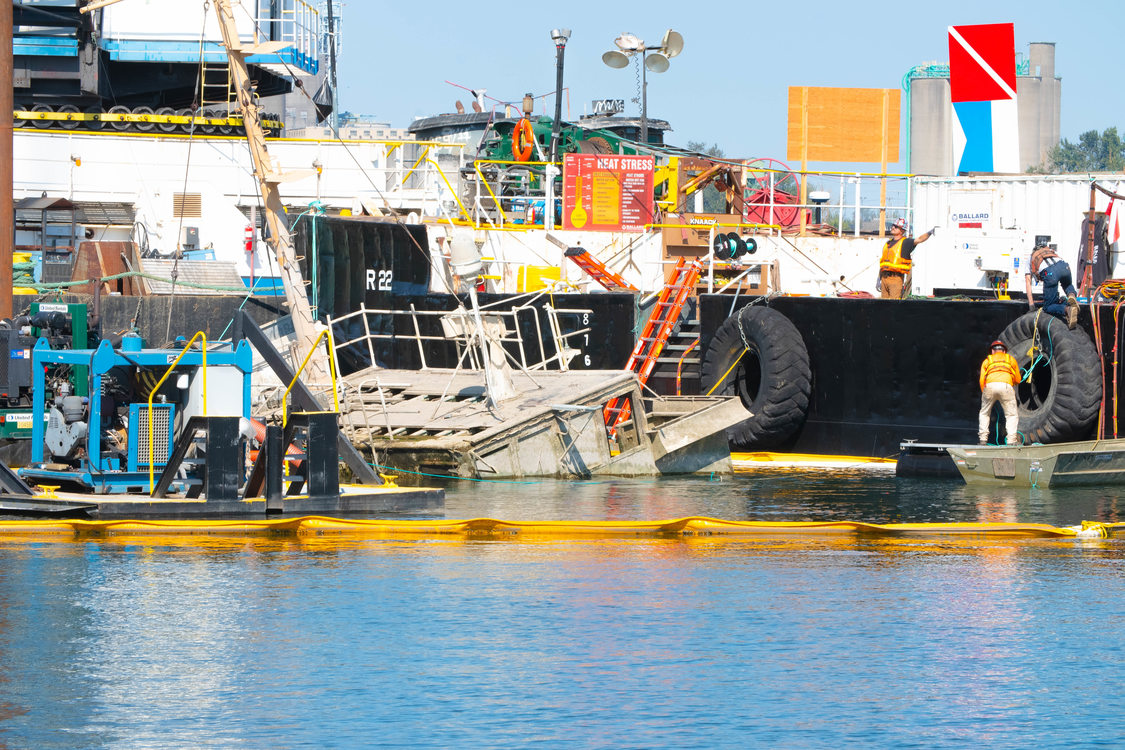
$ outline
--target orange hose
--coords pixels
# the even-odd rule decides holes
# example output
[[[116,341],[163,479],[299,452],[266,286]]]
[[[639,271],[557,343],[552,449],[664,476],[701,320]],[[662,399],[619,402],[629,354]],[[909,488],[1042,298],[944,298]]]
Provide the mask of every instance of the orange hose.
[[[1095,301],[1104,287],[1100,287],[1090,295],[1089,302],[1096,349],[1098,354],[1101,372],[1100,376],[1103,384],[1103,393],[1099,408],[1097,433],[1098,439],[1104,439],[1105,429],[1105,388],[1107,379],[1105,371],[1104,350],[1101,336],[1100,325],[1099,307],[1095,305]]]
[[[1118,349],[1120,334],[1119,313],[1121,307],[1125,300],[1119,300],[1115,306],[1114,311],[1114,326],[1113,371],[1113,395],[1112,399],[1113,425],[1114,438],[1118,438],[1118,421],[1117,417],[1118,405]],[[1103,389],[1103,404],[1104,402],[1104,387]]]
[[[266,431],[266,426],[261,422],[253,418],[248,418],[255,432],[255,438],[259,444],[263,444],[265,439]],[[291,443],[286,452],[286,456],[291,456],[304,457],[304,453],[298,447]],[[251,451],[251,460],[256,459],[257,451]]]
[[[700,343],[700,339],[698,337],[685,351],[680,357],[677,365],[676,378],[676,395],[681,396],[681,373],[684,360],[689,352]]]

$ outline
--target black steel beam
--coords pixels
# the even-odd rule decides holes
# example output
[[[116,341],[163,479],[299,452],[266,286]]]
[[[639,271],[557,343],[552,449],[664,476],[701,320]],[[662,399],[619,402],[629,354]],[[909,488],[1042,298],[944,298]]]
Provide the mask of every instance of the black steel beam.
[[[254,321],[245,311],[241,311],[235,320],[233,339],[235,345],[244,337],[258,351],[274,373],[285,383],[294,381],[295,373]],[[340,458],[344,461],[360,483],[374,485],[382,484],[381,480],[363,458],[343,432],[339,431],[337,437],[337,446]],[[308,412],[324,411],[324,407],[302,381],[298,380],[292,389],[296,410]]]

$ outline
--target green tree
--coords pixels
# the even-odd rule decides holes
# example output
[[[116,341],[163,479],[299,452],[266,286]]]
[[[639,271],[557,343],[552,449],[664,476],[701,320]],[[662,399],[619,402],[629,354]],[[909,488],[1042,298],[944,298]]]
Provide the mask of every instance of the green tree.
[[[724,150],[716,144],[708,145],[704,142],[688,141],[686,147],[687,150],[700,153],[706,156],[718,159],[724,158]]]
[[[1115,127],[1111,127],[1099,134],[1095,129],[1080,134],[1076,143],[1072,143],[1065,139],[1052,149],[1049,155],[1050,171],[1061,173],[1072,173],[1110,171],[1125,171],[1125,146]]]

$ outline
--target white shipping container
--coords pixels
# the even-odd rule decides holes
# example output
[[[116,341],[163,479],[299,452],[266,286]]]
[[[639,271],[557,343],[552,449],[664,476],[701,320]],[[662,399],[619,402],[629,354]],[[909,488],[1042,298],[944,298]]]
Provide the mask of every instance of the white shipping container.
[[[1023,291],[1027,263],[1038,236],[1045,234],[1077,275],[1082,223],[1090,207],[1091,177],[1115,193],[1125,188],[1125,174],[1099,174],[1095,175],[1028,175],[939,178],[916,178],[914,185],[914,231],[917,236],[935,226],[938,234],[920,248],[914,286],[928,289],[950,287],[989,287],[988,276],[1001,272],[1009,274],[1010,289]],[[1095,197],[1096,211],[1105,212],[1109,199],[1099,192]],[[1110,252],[1110,271],[1115,276],[1117,252]]]

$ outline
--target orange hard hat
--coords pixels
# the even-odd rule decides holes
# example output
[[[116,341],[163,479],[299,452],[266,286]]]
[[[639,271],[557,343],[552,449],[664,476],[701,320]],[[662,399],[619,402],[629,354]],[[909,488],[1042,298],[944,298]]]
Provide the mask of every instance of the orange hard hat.
[[[994,340],[990,346],[990,349],[995,349],[1000,348],[1007,352],[1007,347],[1002,341],[998,340]]]

